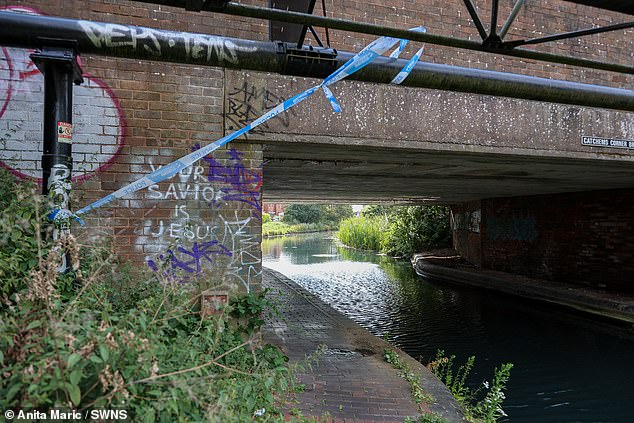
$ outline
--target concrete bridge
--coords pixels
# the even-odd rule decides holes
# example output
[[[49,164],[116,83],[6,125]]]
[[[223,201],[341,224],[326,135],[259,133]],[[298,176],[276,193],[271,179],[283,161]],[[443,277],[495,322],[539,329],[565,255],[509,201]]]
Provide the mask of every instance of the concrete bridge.
[[[261,201],[396,202],[451,205],[455,248],[474,264],[491,269],[630,292],[634,291],[634,242],[631,236],[634,226],[634,116],[632,112],[345,80],[333,88],[344,112],[334,116],[324,98],[313,98],[177,175],[89,216],[87,228],[77,232],[89,242],[103,242],[104,237],[112,238],[120,254],[144,264],[148,270],[183,278],[202,277],[211,285],[225,289],[258,287],[261,277]],[[281,101],[314,84],[316,80],[245,70],[90,56],[82,59],[86,82],[75,90],[73,149],[76,202],[80,207],[113,191],[252,120]],[[1,68],[2,108],[0,126],[2,163],[21,178],[41,176],[42,79],[24,50],[4,47]],[[188,12],[180,9],[129,2],[114,5],[102,0],[90,0],[85,7],[39,0],[0,5],[24,12],[209,33],[259,40],[267,39],[267,21]],[[334,16],[374,19],[380,17],[396,27],[424,21],[430,33],[477,37],[477,30],[465,18],[464,3],[422,0],[413,5],[368,5],[352,1],[331,5]],[[425,60],[628,89],[632,87],[633,75],[550,64],[428,46]],[[509,34],[520,38],[590,25],[623,22],[632,16],[558,1],[556,7],[545,1],[543,7],[526,7]],[[590,59],[630,64],[634,48],[630,29],[614,34],[542,48],[544,52],[565,52],[577,57],[590,50]],[[366,43],[368,37],[332,33],[335,46],[355,52]],[[114,25],[108,42],[120,50],[134,47],[126,41],[127,27]],[[158,46],[147,39],[138,48],[148,55]],[[220,46],[197,46],[210,55],[218,54]],[[231,60],[233,50],[224,44],[225,59]]]

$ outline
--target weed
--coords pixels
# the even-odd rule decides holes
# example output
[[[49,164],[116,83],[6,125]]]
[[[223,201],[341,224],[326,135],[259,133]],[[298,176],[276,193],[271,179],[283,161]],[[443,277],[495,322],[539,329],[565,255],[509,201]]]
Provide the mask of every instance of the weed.
[[[508,382],[513,365],[509,363],[503,364],[494,370],[494,377],[490,385],[486,380],[482,385],[486,393],[483,398],[477,400],[481,395],[482,389],[473,391],[465,384],[475,362],[475,356],[469,357],[466,363],[458,367],[458,370],[454,372],[454,364],[455,356],[446,357],[443,350],[439,350],[434,360],[426,365],[446,386],[463,408],[469,421],[491,423],[506,415],[501,406],[505,398],[504,390]]]

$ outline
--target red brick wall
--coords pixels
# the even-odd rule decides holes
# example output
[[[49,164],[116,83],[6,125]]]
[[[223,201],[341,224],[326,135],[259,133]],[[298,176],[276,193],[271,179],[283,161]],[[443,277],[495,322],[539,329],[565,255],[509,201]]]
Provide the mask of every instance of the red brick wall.
[[[262,150],[258,144],[234,142],[228,148],[220,150],[170,180],[131,195],[88,215],[86,227],[73,229],[85,241],[99,245],[112,238],[119,254],[140,264],[139,268],[170,274],[177,273],[180,279],[203,275],[210,286],[224,285],[231,288],[257,287],[260,281],[261,265],[261,214]],[[88,56],[81,59],[86,82],[74,90],[74,210],[111,193],[155,169],[189,153],[198,144],[206,144],[223,136],[224,69]],[[0,56],[0,89],[4,89],[4,106],[0,126],[0,135],[8,140],[2,149],[2,162],[22,178],[40,176],[42,104],[42,75],[31,65],[27,52],[17,49],[2,49]],[[221,31],[242,37],[252,37],[255,31],[264,31],[264,25],[244,24],[241,19],[216,19],[208,22],[201,17],[163,11],[159,8],[131,2],[30,1],[18,3],[39,13],[169,28],[178,30]],[[165,269],[160,268],[165,259],[171,260]],[[1,2],[3,6],[15,3]]]
[[[482,200],[482,264],[484,268],[522,274],[528,276],[628,292],[634,292],[634,213],[634,190],[615,190],[581,193]]]
[[[462,257],[471,263],[479,267],[481,266],[482,257],[481,246],[481,202],[474,202],[451,206],[451,225],[454,249],[460,253]]]
[[[466,38],[476,41],[482,41],[471,20],[462,0],[423,0],[411,1],[399,0],[387,2],[373,0],[369,1],[346,0],[340,1],[326,0],[327,16],[402,28],[424,25],[431,34]],[[634,81],[634,76],[583,69],[560,65],[488,54],[433,45],[426,45],[422,61],[525,74],[542,77],[621,87],[631,86]],[[632,16],[606,11],[559,0],[537,0],[526,2],[505,40],[532,38],[623,22],[631,22]],[[618,31],[544,44],[530,48],[549,53],[586,57],[595,60],[631,64],[634,57],[634,29]],[[333,47],[343,50],[357,51],[376,37],[340,31],[330,31]],[[491,0],[476,2],[479,15],[487,29],[490,21]],[[515,1],[500,2],[498,25],[502,27]],[[404,57],[409,57],[420,47],[420,43],[411,43]],[[325,42],[324,30],[319,29],[320,38]],[[321,14],[321,7],[316,7],[315,14]],[[307,43],[312,42],[309,35]]]

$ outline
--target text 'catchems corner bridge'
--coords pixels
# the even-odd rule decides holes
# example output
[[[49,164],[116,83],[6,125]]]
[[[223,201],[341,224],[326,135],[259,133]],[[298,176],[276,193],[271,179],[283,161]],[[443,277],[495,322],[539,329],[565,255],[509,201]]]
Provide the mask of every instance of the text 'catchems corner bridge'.
[[[121,6],[93,0],[84,8],[67,9],[41,0],[6,6],[0,14],[0,38],[3,49],[3,163],[21,177],[38,177],[43,170],[45,188],[51,186],[51,177],[70,178],[73,165],[88,203],[224,134],[237,129],[282,101],[308,88],[346,62],[353,54],[326,47],[306,48],[304,40],[322,44],[317,26],[411,39],[427,44],[425,56],[443,64],[422,60],[400,87],[387,85],[408,60],[380,58],[350,78],[362,82],[344,82],[334,87],[343,111],[334,116],[323,97],[305,102],[175,177],[129,197],[88,219],[87,234],[97,228],[114,236],[125,255],[153,266],[160,258],[171,257],[173,270],[188,273],[208,271],[226,286],[258,286],[261,270],[260,219],[262,195],[268,200],[441,203],[451,205],[455,248],[471,261],[483,267],[584,284],[607,284],[616,289],[632,291],[634,243],[628,235],[634,227],[632,205],[634,132],[632,79],[632,6],[627,2],[559,1],[556,8],[525,5],[523,0],[503,7],[493,0],[489,10],[479,12],[469,0],[450,2],[440,11],[433,0],[416,2],[411,8],[392,9],[332,6],[331,17],[221,1],[126,2]],[[481,37],[481,41],[441,34],[456,25],[457,10],[465,14],[463,26]],[[326,33],[334,46],[357,48],[355,37]],[[588,29],[561,31],[575,23],[593,19],[606,24]],[[73,109],[72,82],[82,80],[76,54],[83,54],[84,85],[76,88]],[[44,150],[35,124],[44,102]],[[315,1],[276,3],[312,12]],[[415,21],[429,27],[426,34],[399,29]],[[390,25],[359,23],[345,16],[379,18]],[[566,55],[538,48],[544,43],[555,43]],[[557,35],[536,35],[535,22]],[[503,69],[513,73],[476,69],[470,64]],[[273,19],[270,28],[255,24],[260,18]],[[268,32],[287,42],[264,41]],[[579,37],[591,37],[590,48],[578,42]],[[176,239],[185,242],[178,250],[169,247]],[[500,27],[497,23],[503,12],[509,17]],[[69,124],[72,143],[64,138]],[[479,14],[490,20],[488,31]],[[25,49],[39,49],[32,57]]]

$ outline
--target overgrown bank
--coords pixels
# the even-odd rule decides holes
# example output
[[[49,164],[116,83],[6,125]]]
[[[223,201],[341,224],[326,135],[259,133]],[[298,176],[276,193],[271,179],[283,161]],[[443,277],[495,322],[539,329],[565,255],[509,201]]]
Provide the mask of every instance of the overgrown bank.
[[[153,275],[138,281],[108,248],[84,248],[72,236],[53,245],[41,223],[45,206],[34,187],[18,186],[5,171],[0,178],[1,244],[0,268],[2,295],[0,310],[0,406],[3,410],[79,410],[83,412],[108,409],[120,412],[132,421],[161,422],[184,421],[254,421],[285,421],[277,407],[283,404],[293,385],[292,372],[279,349],[261,343],[258,333],[261,312],[268,307],[264,295],[246,295],[233,299],[220,316],[201,319],[198,306],[201,287],[194,279],[185,285]],[[57,272],[63,250],[70,253],[72,272],[65,276]]]
[[[272,221],[270,215],[263,213],[263,219],[262,234],[264,237],[273,236],[328,231],[336,230],[342,220],[353,216],[352,206],[346,205],[295,204],[290,204],[286,209],[282,221]]]
[[[449,225],[449,211],[447,207],[433,206],[372,206],[364,208],[359,217],[350,218],[342,221],[339,228],[338,237],[346,245],[356,248],[381,252],[393,256],[408,257],[418,252],[431,249],[449,247],[451,243],[451,233]]]

